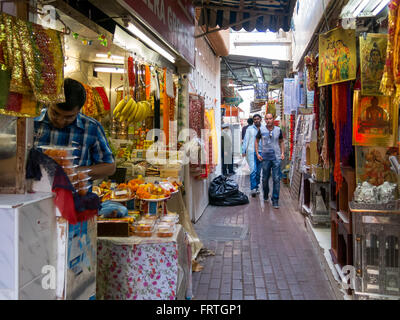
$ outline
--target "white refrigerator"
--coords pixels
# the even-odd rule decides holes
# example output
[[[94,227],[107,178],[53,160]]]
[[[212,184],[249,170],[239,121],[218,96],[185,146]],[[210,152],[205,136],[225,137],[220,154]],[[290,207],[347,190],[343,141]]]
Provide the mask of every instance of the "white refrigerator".
[[[63,219],[54,205],[53,194],[37,192],[33,194],[19,195],[0,195],[0,300],[25,300],[29,299],[42,300],[56,299],[79,300],[94,299],[96,290],[96,264],[97,236],[95,219],[74,225],[70,225]]]

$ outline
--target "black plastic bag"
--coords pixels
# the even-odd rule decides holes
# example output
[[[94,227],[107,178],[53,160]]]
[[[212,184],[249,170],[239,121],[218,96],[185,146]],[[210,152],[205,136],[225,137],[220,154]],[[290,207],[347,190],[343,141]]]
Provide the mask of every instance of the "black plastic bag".
[[[235,206],[247,204],[249,203],[249,200],[247,196],[243,193],[239,191],[237,191],[237,193],[228,197],[224,199],[216,199],[210,198],[210,204],[216,206]]]
[[[209,201],[211,205],[220,206],[234,206],[241,205],[250,203],[246,195],[239,191],[239,186],[235,181],[224,176],[219,176],[212,181],[209,190]]]
[[[235,194],[239,191],[239,187],[237,183],[233,180],[228,178],[228,177],[221,175],[214,179],[211,183],[209,189],[209,194],[210,198],[216,199],[220,199],[222,200],[231,195]]]

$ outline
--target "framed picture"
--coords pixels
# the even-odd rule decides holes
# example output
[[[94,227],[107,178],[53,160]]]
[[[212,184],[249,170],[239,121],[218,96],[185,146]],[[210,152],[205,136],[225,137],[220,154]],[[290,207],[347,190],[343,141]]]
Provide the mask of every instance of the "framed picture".
[[[390,97],[382,96],[362,96],[359,90],[354,90],[353,115],[353,145],[366,146],[379,146],[392,147],[396,146],[398,127],[398,108],[395,108]]]
[[[398,148],[372,147],[362,147],[356,146],[356,182],[358,183],[367,182],[375,186],[378,186],[384,183],[385,181],[393,183],[397,183],[397,175],[390,169],[391,165],[389,158],[391,155],[398,156]]]
[[[386,53],[388,38],[387,34],[367,34],[366,37],[362,36],[360,38],[360,52],[361,74],[361,91],[362,95],[371,95],[373,96],[382,95],[379,89],[384,70],[386,59]]]
[[[356,41],[355,30],[350,29],[346,30],[341,28],[337,28],[319,36],[319,78],[318,76],[319,86],[323,86],[336,83],[343,82],[356,79],[356,68],[357,64],[356,49]]]

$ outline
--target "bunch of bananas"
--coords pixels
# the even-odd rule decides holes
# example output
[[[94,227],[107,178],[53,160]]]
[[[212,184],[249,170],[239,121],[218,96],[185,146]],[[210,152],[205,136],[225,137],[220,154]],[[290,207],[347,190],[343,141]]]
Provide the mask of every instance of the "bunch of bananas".
[[[152,106],[150,102],[146,101],[135,102],[133,98],[129,99],[126,97],[120,101],[115,108],[113,112],[114,118],[119,119],[120,122],[125,121],[129,124],[129,123],[133,123],[140,122],[147,118],[147,117],[151,115],[152,111]]]

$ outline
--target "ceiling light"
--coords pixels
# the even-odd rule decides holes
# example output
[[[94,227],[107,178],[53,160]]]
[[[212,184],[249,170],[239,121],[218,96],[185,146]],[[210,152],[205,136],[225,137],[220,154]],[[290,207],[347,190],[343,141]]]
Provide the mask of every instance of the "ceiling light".
[[[131,23],[129,23],[129,27],[127,29],[132,32],[132,33],[158,53],[160,54],[173,63],[175,63],[175,58],[169,53],[157,44],[146,35],[144,33]]]
[[[358,17],[358,16],[365,8],[368,4],[371,1],[369,0],[363,0],[359,5],[355,11],[354,10],[353,16],[354,18]]]
[[[262,78],[261,72],[259,68],[255,68],[255,72],[258,78]]]
[[[125,72],[124,68],[118,67],[95,67],[94,70],[95,72],[106,73],[116,73],[123,74]]]
[[[114,60],[123,60],[126,59],[122,56],[114,55],[110,55],[110,56],[107,54],[102,53],[98,53],[97,52],[96,57],[101,58],[106,58]]]
[[[383,0],[375,9],[373,12],[374,17],[375,16],[380,13],[383,8],[391,1],[389,0]]]

